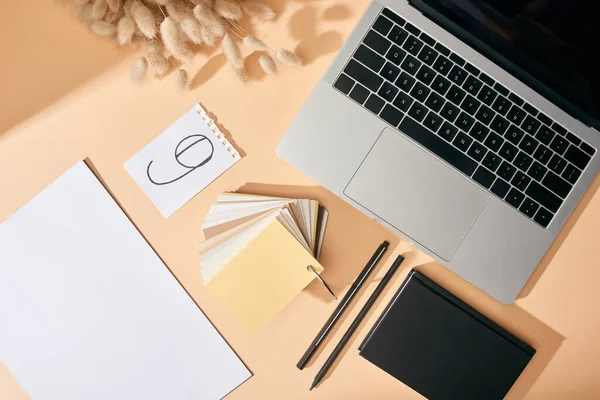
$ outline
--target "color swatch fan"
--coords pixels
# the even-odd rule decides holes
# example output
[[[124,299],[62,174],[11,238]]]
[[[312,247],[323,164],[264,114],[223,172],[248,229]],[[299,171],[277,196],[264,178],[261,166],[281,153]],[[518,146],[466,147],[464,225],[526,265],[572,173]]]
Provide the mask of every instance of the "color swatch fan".
[[[200,245],[200,261],[203,280],[205,285],[243,326],[251,333],[258,331],[315,278],[324,270],[317,260],[321,250],[328,215],[327,211],[314,200],[281,198],[233,193],[222,193],[206,217],[203,232],[206,240]]]

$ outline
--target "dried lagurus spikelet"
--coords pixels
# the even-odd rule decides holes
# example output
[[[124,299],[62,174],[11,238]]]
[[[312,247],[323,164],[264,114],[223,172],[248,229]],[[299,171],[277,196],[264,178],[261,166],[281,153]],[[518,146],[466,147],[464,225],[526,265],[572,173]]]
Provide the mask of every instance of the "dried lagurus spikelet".
[[[158,40],[145,41],[144,43],[147,55],[147,59],[150,64],[155,70],[157,75],[162,77],[166,74],[169,68],[169,64],[167,59],[164,53],[164,48]]]
[[[169,53],[179,61],[184,62],[192,58],[193,56],[193,52],[182,33],[177,23],[172,18],[168,17],[163,20],[160,26],[161,34],[165,47]]]
[[[244,12],[250,16],[258,18],[264,20],[271,20],[275,19],[276,15],[272,8],[262,3],[253,1],[247,1],[242,3],[242,7]]]
[[[94,21],[91,27],[93,32],[99,35],[104,36],[109,36],[113,35],[116,31],[116,26],[106,21]]]
[[[192,7],[186,0],[171,0],[166,3],[166,9],[169,16],[177,22],[181,22],[185,19],[193,16],[193,12]]]
[[[214,9],[218,14],[227,19],[232,20],[239,20],[243,14],[242,9],[239,3],[235,0],[216,0],[214,5]]]
[[[204,28],[206,28],[206,33],[208,37],[203,40],[212,46],[215,40],[219,38],[223,37],[226,32],[223,22],[222,18],[218,15],[210,8],[206,5],[200,4],[195,7],[193,11],[195,16]]]
[[[92,16],[95,20],[99,20],[103,19],[108,9],[108,6],[106,0],[96,0],[96,1],[93,5]]]
[[[282,49],[276,53],[276,57],[279,62],[285,65],[291,66],[295,67],[302,66],[302,61],[297,55],[290,51],[285,49]]]
[[[198,21],[194,18],[185,18],[180,24],[182,30],[193,43],[198,44],[203,42],[204,36],[202,27]]]
[[[148,38],[152,38],[157,34],[156,24],[153,13],[143,4],[139,1],[135,0],[131,7],[131,14],[137,26],[142,34]]]
[[[261,67],[266,74],[271,76],[276,75],[277,72],[274,60],[271,56],[264,54],[266,55],[261,55],[259,58],[259,63]]]
[[[123,16],[119,21],[117,27],[117,39],[120,45],[130,44],[134,34],[137,28],[135,23],[132,19],[127,16]]]
[[[244,61],[241,55],[240,50],[238,46],[228,34],[226,34],[223,39],[222,44],[224,54],[227,60],[233,69],[240,70],[244,68]]]
[[[131,14],[131,10],[133,6],[134,0],[126,0],[123,6],[123,7],[125,14],[130,16]]]
[[[248,36],[244,37],[243,42],[244,46],[252,50],[267,50],[267,48],[265,44],[261,41],[252,35],[246,35]]]
[[[133,83],[138,84],[142,83],[146,76],[147,69],[148,63],[145,57],[138,57],[133,61],[131,68],[131,79]]]
[[[116,13],[120,11],[121,5],[121,0],[107,0],[107,4],[109,9],[113,12]]]
[[[174,73],[173,78],[174,84],[178,92],[182,93],[188,90],[189,86],[189,80],[187,71],[183,69],[179,69]]]

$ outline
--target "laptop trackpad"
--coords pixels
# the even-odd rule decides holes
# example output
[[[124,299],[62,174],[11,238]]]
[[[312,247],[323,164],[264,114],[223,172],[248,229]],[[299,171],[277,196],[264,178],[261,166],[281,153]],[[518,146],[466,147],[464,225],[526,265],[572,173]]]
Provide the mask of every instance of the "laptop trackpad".
[[[487,203],[489,196],[486,192],[439,160],[398,133],[386,128],[344,191],[346,195],[409,237],[445,260],[449,261]]]

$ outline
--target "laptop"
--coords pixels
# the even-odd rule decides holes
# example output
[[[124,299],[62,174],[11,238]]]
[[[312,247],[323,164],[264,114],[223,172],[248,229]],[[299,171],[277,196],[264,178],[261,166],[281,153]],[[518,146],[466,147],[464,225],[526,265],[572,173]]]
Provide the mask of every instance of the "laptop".
[[[598,173],[600,140],[600,58],[596,54],[595,40],[600,36],[600,3],[586,0],[378,0],[372,2],[278,146],[278,156],[394,232],[407,239],[453,271],[499,301],[507,303],[514,301]]]

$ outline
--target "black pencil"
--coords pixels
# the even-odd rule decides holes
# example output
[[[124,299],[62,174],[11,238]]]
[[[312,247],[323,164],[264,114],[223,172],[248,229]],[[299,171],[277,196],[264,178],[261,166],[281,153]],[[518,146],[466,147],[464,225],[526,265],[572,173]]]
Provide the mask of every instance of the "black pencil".
[[[302,370],[319,347],[334,325],[344,312],[349,304],[380,260],[389,246],[389,242],[384,241],[378,248],[364,268],[355,280],[350,288],[325,324],[319,332],[300,360],[297,364],[297,368]]]
[[[309,390],[311,390],[321,381],[335,361],[362,321],[367,314],[394,274],[404,260],[404,256],[399,256],[392,265],[369,298],[356,318],[350,326],[340,341],[322,367],[317,374]]]

